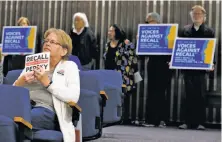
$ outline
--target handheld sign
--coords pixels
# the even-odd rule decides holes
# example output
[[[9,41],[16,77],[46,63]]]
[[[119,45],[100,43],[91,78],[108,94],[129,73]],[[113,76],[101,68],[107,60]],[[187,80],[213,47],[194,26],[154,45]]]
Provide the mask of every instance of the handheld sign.
[[[35,54],[27,56],[26,55],[25,66],[25,71],[28,72],[32,71],[38,67],[38,66],[42,67],[45,71],[49,71],[50,67],[49,69],[50,53],[48,52],[44,52],[42,53]]]
[[[137,46],[136,51],[137,55],[170,55],[172,54],[172,50],[174,46],[174,40],[176,39],[177,35],[178,28],[178,24],[139,24],[138,27],[138,33]]]
[[[26,27],[20,26],[5,26],[3,27],[2,40],[2,50],[3,54],[15,54],[13,55],[20,54],[25,54],[23,55],[30,54],[34,54],[35,52],[36,38],[37,26],[24,26]]]
[[[208,70],[212,69],[213,65],[213,61],[215,49],[216,39],[214,38],[177,38],[175,42],[175,47],[173,48],[173,52],[171,57],[170,68],[173,69],[191,69],[204,70]]]

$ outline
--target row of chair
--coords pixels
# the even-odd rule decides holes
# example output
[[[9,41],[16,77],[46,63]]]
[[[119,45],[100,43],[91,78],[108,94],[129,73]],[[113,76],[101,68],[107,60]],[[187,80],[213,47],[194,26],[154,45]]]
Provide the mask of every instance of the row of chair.
[[[109,70],[99,70],[83,71],[78,57],[74,56],[70,56],[70,60],[75,62],[77,64],[80,71],[80,96],[79,100],[77,104],[73,102],[67,102],[73,109],[73,121],[75,126],[81,130],[75,132],[83,138],[84,141],[96,139],[102,136],[102,127],[112,126],[121,122],[122,115],[123,93],[126,87],[122,85],[122,78],[120,73],[115,71]],[[24,138],[24,128],[30,128],[26,126],[18,129],[20,133],[19,138],[20,140],[24,139],[28,138],[34,141],[62,141],[62,136],[61,132],[53,131],[44,131],[32,133],[26,130],[26,137]],[[15,119],[17,123],[21,122],[17,120],[22,120],[27,123],[23,124],[30,124],[27,122],[31,122],[29,116],[31,112],[23,112],[24,116],[22,117],[11,117],[14,116],[22,116],[15,114],[18,113],[17,108],[19,108],[15,106],[11,108],[11,112],[16,112],[8,117]],[[21,70],[15,70],[9,72],[4,80],[4,84],[12,84],[17,79],[21,72]],[[17,87],[9,88],[10,86],[6,85],[2,85],[5,91],[2,95],[2,90],[0,95],[4,96],[4,94],[10,94],[13,92],[8,92],[6,91],[21,88]],[[21,110],[26,105],[30,105],[30,103],[21,103],[27,100],[22,100],[20,105],[16,104],[14,105],[21,106]],[[7,112],[2,113],[0,110],[0,115],[4,114]],[[8,100],[3,102],[6,102],[14,98],[13,97]],[[22,124],[17,126],[23,126]],[[21,94],[25,94],[24,92]],[[18,93],[18,91],[15,92]]]

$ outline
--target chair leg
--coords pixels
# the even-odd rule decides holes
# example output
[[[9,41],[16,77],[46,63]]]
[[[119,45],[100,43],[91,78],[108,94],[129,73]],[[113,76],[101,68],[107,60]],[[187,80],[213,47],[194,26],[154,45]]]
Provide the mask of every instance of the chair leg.
[[[18,136],[18,140],[19,142],[23,142],[25,139],[25,135],[24,134],[25,128],[22,126],[18,125],[19,127]]]
[[[77,124],[75,132],[76,136],[76,142],[82,142],[82,116],[80,112],[79,119],[79,120]]]

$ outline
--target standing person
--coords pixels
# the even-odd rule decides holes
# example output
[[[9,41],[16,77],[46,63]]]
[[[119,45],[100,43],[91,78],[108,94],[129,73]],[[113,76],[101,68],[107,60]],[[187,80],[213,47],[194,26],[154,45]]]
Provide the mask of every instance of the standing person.
[[[170,56],[168,55],[149,55],[148,68],[148,93],[146,109],[147,110],[146,117],[146,124],[162,127],[166,126],[165,120],[166,122],[166,112],[167,112],[166,108],[167,104],[166,99],[166,91],[171,78],[172,73],[170,69],[169,68],[168,64],[170,60]],[[146,19],[148,24],[156,24],[160,23],[160,16],[157,12],[148,13],[148,14]]]
[[[8,72],[9,71],[19,69],[24,69],[25,63],[25,55],[5,55],[4,60],[3,66],[3,70],[4,76],[6,76]],[[29,18],[24,17],[20,17],[18,21],[17,20],[17,25],[20,26],[29,26],[30,24],[29,20],[27,19]]]
[[[124,83],[127,87],[127,94],[130,94],[133,89],[135,89],[134,77],[134,73],[138,71],[137,66],[137,58],[135,53],[135,49],[134,45],[127,40],[128,45],[127,43],[126,45],[126,36],[124,31],[120,29],[118,25],[114,24],[111,26],[110,27],[108,33],[108,37],[110,41],[106,44],[104,56],[105,64],[105,69],[118,71],[122,73],[123,81],[123,85]]]
[[[122,76],[123,82],[126,86],[127,90],[124,100],[124,122],[125,124],[129,117],[127,112],[129,112],[129,97],[130,95],[135,93],[136,89],[136,83],[135,85],[134,75],[138,70],[137,65],[138,61],[137,57],[135,53],[135,46],[128,40],[126,38],[125,31],[121,30],[119,26],[115,24],[111,25],[108,31],[108,35],[109,41],[106,45],[105,50],[104,56],[105,64],[105,69],[110,70],[115,70],[121,72]]]
[[[206,90],[205,77],[206,71],[200,70],[182,70],[183,75],[184,73],[185,89],[186,94],[185,105],[185,123],[179,126],[180,129],[186,129],[189,127],[195,127],[200,130],[204,130],[205,129],[204,125],[205,119],[205,88]],[[192,38],[214,38],[214,31],[205,24],[206,18],[206,13],[205,9],[201,6],[199,5],[195,5],[191,10],[190,15],[193,22],[193,24],[185,26],[182,31],[181,36],[180,34],[181,37]]]
[[[73,28],[71,29],[70,36],[72,40],[73,49],[72,51],[72,55],[76,55],[80,60],[81,63],[84,70],[91,70],[93,65],[93,59],[96,59],[98,53],[97,48],[95,35],[93,33],[89,28],[89,25],[88,20],[85,14],[86,13],[75,13],[73,17],[73,24],[72,22]]]

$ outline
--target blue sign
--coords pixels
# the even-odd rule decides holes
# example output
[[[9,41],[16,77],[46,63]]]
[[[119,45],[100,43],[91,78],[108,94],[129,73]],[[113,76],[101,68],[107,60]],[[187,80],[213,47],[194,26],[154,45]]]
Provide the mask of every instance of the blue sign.
[[[35,26],[24,26],[26,27],[18,26],[5,26],[3,27],[2,44],[2,50],[3,54],[31,54],[35,53],[36,37],[37,27]]]
[[[191,69],[204,70],[208,70],[212,69],[213,65],[214,52],[215,52],[216,39],[214,38],[177,38],[175,42],[175,47],[173,48],[173,52],[171,57],[170,68],[173,69]]]
[[[178,24],[139,24],[138,27],[138,31],[137,48],[136,53],[137,51],[137,55],[170,55],[172,54],[172,50],[174,46],[174,42],[177,36],[178,28]]]

